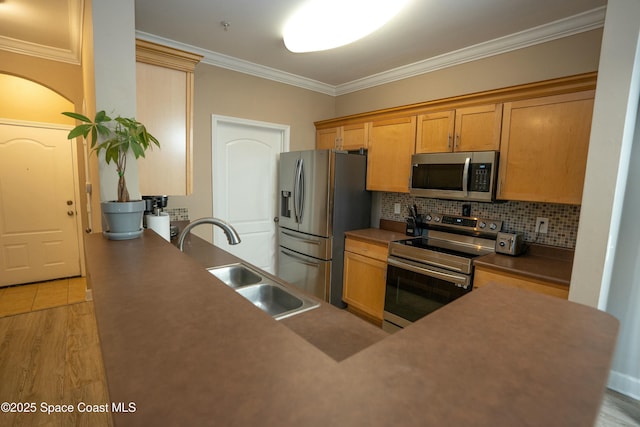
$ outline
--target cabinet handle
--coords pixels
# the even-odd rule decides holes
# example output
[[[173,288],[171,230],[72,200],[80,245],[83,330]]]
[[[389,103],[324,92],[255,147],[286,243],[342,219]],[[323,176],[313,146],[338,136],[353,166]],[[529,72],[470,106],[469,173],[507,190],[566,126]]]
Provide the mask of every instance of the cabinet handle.
[[[452,136],[449,132],[448,137],[448,148],[451,148]]]
[[[457,134],[456,135],[455,147],[459,147],[460,143],[460,136],[461,135]]]

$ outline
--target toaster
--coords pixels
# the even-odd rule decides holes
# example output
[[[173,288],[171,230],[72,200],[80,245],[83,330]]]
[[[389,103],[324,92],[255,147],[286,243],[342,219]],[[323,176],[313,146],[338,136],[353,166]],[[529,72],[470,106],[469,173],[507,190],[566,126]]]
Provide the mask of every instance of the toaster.
[[[514,256],[521,254],[525,250],[525,246],[522,234],[518,233],[510,233],[498,232],[495,247],[495,252]]]

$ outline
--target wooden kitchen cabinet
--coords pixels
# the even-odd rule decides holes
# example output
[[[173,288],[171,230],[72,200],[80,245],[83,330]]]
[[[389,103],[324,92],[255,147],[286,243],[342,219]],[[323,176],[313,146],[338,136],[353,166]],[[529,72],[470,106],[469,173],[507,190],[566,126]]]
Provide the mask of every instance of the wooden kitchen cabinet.
[[[415,153],[421,153],[448,152],[452,151],[455,126],[455,110],[444,111],[421,114],[417,116],[417,123],[416,144]]]
[[[138,160],[140,194],[147,195],[189,195],[192,190],[192,124],[193,102],[193,71],[202,56],[136,39],[136,79],[137,117],[160,142],[160,149],[148,150],[144,157]]]
[[[383,317],[386,274],[386,261],[388,249],[387,245],[347,237],[345,241],[343,286],[343,299],[348,305],[348,309],[352,312],[381,327]]]
[[[419,114],[417,118],[416,153],[424,153],[462,151],[497,151],[500,146],[500,134],[502,118],[502,103],[497,103],[442,111]]]
[[[411,163],[411,157],[414,152],[416,132],[416,116],[405,117],[374,121],[369,124],[369,136],[367,170],[367,189],[371,191],[404,192],[408,194]]]
[[[316,131],[316,149],[320,150],[327,149],[336,149],[338,141],[341,128],[339,127],[334,127],[336,128],[318,129]]]
[[[573,204],[581,204],[594,100],[594,91],[579,92],[505,103],[500,155],[498,199]]]
[[[353,151],[361,149],[366,149],[368,144],[368,135],[369,127],[367,123],[362,123],[358,124],[354,124],[325,129],[318,129],[316,132],[316,149],[334,149]]]
[[[473,283],[474,289],[493,282],[516,287],[544,294],[550,295],[564,299],[568,299],[569,288],[553,282],[505,271],[485,267],[475,266]]]

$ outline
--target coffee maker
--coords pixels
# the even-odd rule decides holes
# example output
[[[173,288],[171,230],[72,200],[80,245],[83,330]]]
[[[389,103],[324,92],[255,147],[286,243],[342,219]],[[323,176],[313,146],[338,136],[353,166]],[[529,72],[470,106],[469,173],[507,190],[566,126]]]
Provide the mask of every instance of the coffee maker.
[[[143,219],[144,217],[146,222],[146,215],[158,215],[163,212],[164,208],[166,208],[168,201],[168,196],[164,195],[156,196],[142,196],[142,200],[145,201],[145,209]],[[143,225],[146,227],[146,224]]]

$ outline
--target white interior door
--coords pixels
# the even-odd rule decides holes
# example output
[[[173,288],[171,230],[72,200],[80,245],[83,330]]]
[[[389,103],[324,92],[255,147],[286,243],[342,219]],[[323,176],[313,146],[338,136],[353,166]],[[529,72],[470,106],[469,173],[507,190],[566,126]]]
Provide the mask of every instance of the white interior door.
[[[279,154],[289,149],[289,126],[213,115],[212,119],[213,157],[212,163],[213,173],[213,216],[228,222],[240,233],[241,241],[239,245],[228,245],[226,238],[218,227],[214,228],[214,244],[230,252],[244,260],[270,273],[275,273],[277,242],[277,231],[274,219],[277,215],[277,165]]]
[[[73,155],[73,144],[67,140],[68,129],[56,129],[0,123],[0,286],[11,285],[80,275],[79,239],[76,207],[75,174]]]

